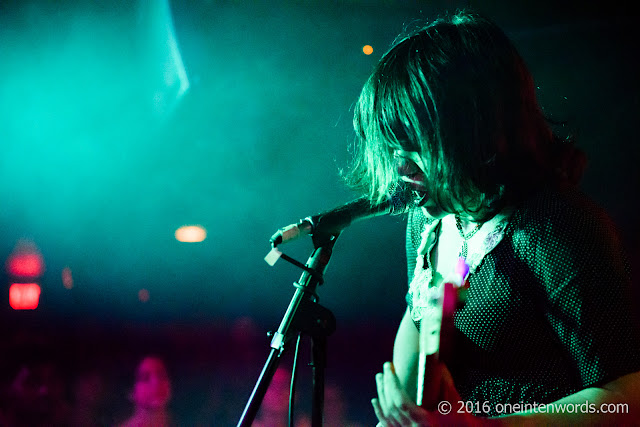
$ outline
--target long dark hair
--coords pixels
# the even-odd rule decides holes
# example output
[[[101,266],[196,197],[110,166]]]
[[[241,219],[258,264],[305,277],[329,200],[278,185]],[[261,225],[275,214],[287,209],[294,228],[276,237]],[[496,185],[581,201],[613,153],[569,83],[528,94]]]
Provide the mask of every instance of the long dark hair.
[[[486,218],[506,203],[514,202],[547,183],[578,182],[585,161],[569,141],[560,140],[551,131],[537,102],[532,77],[520,55],[502,30],[491,21],[472,12],[460,12],[452,16],[439,19],[399,39],[379,62],[363,88],[355,108],[354,120],[357,148],[355,163],[349,176],[351,184],[364,190],[374,202],[382,200],[398,177],[392,152],[399,149],[418,152],[426,169],[429,196],[446,212],[463,212],[476,219]]]

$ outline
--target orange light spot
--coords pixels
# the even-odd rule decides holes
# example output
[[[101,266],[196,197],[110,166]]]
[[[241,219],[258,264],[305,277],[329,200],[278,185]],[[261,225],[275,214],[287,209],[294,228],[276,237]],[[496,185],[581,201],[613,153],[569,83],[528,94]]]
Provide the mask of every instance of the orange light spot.
[[[203,227],[196,225],[190,226],[183,226],[177,229],[175,233],[175,237],[178,241],[183,242],[200,242],[206,239],[207,232]]]
[[[14,283],[10,286],[9,293],[9,302],[11,307],[15,310],[32,310],[37,308],[41,291],[40,286],[36,283]]]
[[[70,268],[69,267],[65,267],[62,271],[62,280],[64,288],[69,290],[73,288],[74,285],[73,280],[72,272]]]
[[[146,289],[140,289],[138,293],[138,298],[141,302],[145,303],[149,301],[150,297],[150,294],[148,290]]]
[[[371,55],[373,53],[373,49],[372,46],[368,45],[365,45],[362,50],[365,55]]]

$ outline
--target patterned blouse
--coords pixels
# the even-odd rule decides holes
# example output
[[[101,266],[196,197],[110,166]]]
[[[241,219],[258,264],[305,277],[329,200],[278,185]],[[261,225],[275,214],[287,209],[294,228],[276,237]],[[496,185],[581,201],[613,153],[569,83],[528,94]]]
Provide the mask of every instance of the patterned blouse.
[[[469,287],[465,304],[455,314],[453,338],[453,352],[447,362],[462,400],[472,402],[476,415],[491,416],[503,414],[506,405],[548,403],[588,387],[601,385],[626,374],[640,370],[640,336],[632,299],[630,273],[612,222],[603,211],[578,190],[546,190],[494,221],[480,241],[470,253]],[[431,277],[430,264],[422,260],[436,243],[438,222],[429,222],[419,208],[409,214],[407,238],[408,273],[410,288],[406,298],[414,321],[419,329],[419,290],[429,281],[413,279],[419,275]]]

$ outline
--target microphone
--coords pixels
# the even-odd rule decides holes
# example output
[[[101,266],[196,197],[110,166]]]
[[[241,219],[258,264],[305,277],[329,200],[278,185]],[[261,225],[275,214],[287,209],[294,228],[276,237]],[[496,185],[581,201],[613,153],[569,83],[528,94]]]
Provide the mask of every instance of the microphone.
[[[362,197],[330,210],[319,214],[307,217],[297,223],[281,228],[270,238],[270,242],[274,248],[280,244],[286,243],[297,239],[303,236],[323,233],[330,234],[336,234],[356,221],[376,216],[391,214],[392,215],[399,215],[407,212],[416,205],[411,187],[402,182],[395,184],[388,198],[379,204],[372,204],[367,197]]]

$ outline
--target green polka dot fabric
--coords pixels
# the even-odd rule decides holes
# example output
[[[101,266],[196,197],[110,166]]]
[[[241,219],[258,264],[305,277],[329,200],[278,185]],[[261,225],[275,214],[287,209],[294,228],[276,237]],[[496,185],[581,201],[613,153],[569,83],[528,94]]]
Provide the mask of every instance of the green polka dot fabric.
[[[455,336],[451,337],[455,353],[446,361],[463,401],[480,402],[478,415],[495,416],[495,404],[548,403],[587,387],[601,385],[620,376],[640,370],[640,338],[632,298],[630,274],[613,224],[603,211],[578,190],[548,191],[542,192],[516,208],[505,230],[503,239],[483,260],[469,278],[470,287],[465,305],[455,315]],[[417,250],[427,220],[419,208],[409,214],[406,240],[409,284],[413,278]]]

